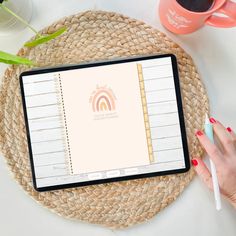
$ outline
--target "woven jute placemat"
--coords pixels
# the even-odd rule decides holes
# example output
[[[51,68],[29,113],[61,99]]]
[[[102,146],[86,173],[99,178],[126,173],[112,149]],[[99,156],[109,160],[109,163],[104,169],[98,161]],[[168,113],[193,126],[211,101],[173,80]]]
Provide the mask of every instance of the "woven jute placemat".
[[[39,203],[61,216],[97,224],[113,228],[124,228],[148,220],[175,200],[193,178],[195,172],[191,169],[188,173],[174,175],[127,181],[48,192],[39,193],[33,189],[32,184],[26,137],[19,86],[19,74],[23,71],[29,69],[25,66],[10,66],[6,71],[3,78],[0,95],[0,149],[14,177],[27,193]],[[31,49],[22,48],[18,54],[29,58],[37,62],[38,66],[48,66],[123,57],[127,57],[136,55],[172,53],[177,56],[180,75],[180,80],[189,147],[191,156],[195,155],[202,156],[202,150],[194,134],[197,129],[201,129],[204,121],[204,117],[209,108],[206,92],[190,56],[186,54],[184,50],[162,33],[139,21],[114,13],[89,11],[79,14],[64,18],[44,29],[41,33],[52,33],[64,25],[68,29],[66,33],[52,41]]]

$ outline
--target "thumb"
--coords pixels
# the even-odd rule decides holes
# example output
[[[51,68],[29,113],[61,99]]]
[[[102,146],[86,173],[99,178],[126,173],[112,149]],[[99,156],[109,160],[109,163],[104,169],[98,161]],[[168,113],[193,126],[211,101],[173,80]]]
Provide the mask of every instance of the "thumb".
[[[205,163],[199,158],[193,158],[191,162],[192,162],[192,166],[193,165],[196,172],[199,176],[200,178],[210,190],[213,190],[212,179],[211,173],[210,172]]]

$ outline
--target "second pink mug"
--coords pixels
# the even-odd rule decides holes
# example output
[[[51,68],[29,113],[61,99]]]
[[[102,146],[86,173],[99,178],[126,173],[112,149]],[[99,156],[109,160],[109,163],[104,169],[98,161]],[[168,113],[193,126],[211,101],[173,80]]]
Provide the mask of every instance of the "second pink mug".
[[[236,26],[236,3],[229,0],[214,0],[212,6],[207,11],[201,12],[192,11],[185,8],[179,4],[177,0],[160,0],[159,8],[159,12],[161,23],[170,31],[177,34],[184,34],[191,33],[195,31],[205,25],[205,24],[217,27],[223,27],[223,28]],[[224,14],[225,16],[221,16],[214,14],[217,13]]]

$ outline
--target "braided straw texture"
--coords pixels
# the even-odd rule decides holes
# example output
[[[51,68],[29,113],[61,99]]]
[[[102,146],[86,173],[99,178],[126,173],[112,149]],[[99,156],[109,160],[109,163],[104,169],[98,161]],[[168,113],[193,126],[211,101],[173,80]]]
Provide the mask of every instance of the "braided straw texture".
[[[25,129],[19,85],[19,74],[23,71],[29,69],[25,66],[14,66],[9,67],[5,72],[2,82],[0,96],[0,149],[14,177],[27,193],[39,203],[61,216],[102,225],[114,229],[126,227],[149,220],[161,210],[173,202],[190,182],[195,174],[192,168],[188,173],[182,174],[134,180],[112,183],[40,193],[33,189],[32,184]],[[102,60],[119,57],[127,57],[137,55],[164,53],[172,53],[177,56],[180,75],[180,80],[190,155],[201,156],[203,152],[194,134],[195,130],[202,128],[205,115],[209,108],[207,94],[190,56],[181,48],[162,33],[139,21],[114,13],[90,11],[67,17],[62,19],[41,31],[41,33],[51,33],[63,26],[67,27],[67,32],[54,40],[31,49],[21,48],[18,55],[25,56],[37,62],[37,66],[50,66],[64,64],[78,63],[86,61]]]

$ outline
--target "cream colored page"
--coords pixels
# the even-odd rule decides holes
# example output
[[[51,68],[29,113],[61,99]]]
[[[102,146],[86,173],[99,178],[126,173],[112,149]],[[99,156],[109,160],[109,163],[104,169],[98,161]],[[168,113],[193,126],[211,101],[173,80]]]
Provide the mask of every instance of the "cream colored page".
[[[145,165],[149,164],[149,156],[143,114],[140,92],[138,75],[136,63],[120,64],[61,72],[61,79],[69,142],[73,174],[77,174],[115,169]]]

